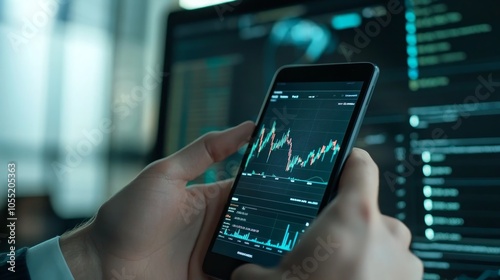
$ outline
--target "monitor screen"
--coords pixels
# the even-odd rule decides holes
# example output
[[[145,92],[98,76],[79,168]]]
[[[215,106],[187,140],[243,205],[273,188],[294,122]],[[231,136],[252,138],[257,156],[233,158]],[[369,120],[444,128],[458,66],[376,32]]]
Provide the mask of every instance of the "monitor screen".
[[[282,65],[298,63],[324,63],[369,61],[377,64],[382,71],[356,145],[369,151],[380,168],[380,205],[383,213],[398,218],[410,228],[414,236],[411,248],[424,262],[426,279],[500,279],[500,173],[500,131],[497,127],[500,122],[500,53],[498,49],[500,25],[496,15],[500,4],[493,0],[477,3],[473,1],[411,0],[404,1],[390,0],[386,1],[309,1],[297,5],[295,1],[253,1],[236,1],[198,11],[181,11],[170,15],[166,44],[165,71],[169,73],[163,92],[158,146],[162,155],[170,154],[208,131],[223,129],[246,120],[255,120],[259,111],[274,72]],[[237,154],[207,171],[198,181],[209,182],[230,177],[239,166],[242,154]],[[285,119],[288,113],[285,108],[275,112],[276,117]]]

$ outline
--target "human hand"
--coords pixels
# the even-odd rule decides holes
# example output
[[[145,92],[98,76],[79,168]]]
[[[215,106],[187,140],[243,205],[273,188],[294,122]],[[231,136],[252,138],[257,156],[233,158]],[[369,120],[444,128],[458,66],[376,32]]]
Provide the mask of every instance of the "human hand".
[[[289,280],[364,280],[368,279],[399,280],[422,279],[423,269],[421,261],[409,251],[411,235],[407,227],[397,220],[380,214],[378,203],[378,188],[379,184],[378,169],[368,153],[358,149],[354,149],[345,165],[339,185],[339,194],[323,211],[310,227],[294,250],[285,256],[278,268],[266,269],[259,266],[250,264],[239,267],[233,274],[232,280],[272,280],[276,279]]]
[[[200,138],[185,148],[169,157],[153,163],[146,168],[126,187],[101,206],[94,220],[83,227],[62,236],[60,241],[61,249],[75,279],[110,279],[128,276],[132,279],[205,279],[202,270],[203,258],[232,184],[231,180],[224,181],[208,185],[196,185],[186,188],[186,184],[200,175],[213,163],[223,160],[236,151],[249,140],[255,125],[249,121],[234,128],[221,132],[210,133]]]

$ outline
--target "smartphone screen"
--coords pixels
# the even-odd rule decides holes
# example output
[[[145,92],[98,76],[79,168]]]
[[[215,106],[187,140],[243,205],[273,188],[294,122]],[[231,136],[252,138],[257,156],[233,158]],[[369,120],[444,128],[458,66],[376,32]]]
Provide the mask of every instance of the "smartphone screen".
[[[243,262],[249,262],[267,266],[273,266],[279,263],[280,259],[300,242],[301,237],[326,203],[332,192],[331,183],[338,181],[340,174],[339,162],[346,159],[345,149],[351,149],[354,125],[359,126],[356,114],[361,114],[358,102],[364,102],[364,110],[367,103],[366,96],[368,79],[334,81],[292,82],[281,82],[278,77],[269,92],[251,141],[248,145],[239,173],[208,252]]]

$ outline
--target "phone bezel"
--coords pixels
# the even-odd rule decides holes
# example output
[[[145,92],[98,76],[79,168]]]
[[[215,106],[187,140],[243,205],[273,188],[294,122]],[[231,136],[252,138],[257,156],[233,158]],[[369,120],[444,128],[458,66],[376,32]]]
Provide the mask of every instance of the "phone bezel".
[[[336,189],[343,166],[352,149],[353,144],[357,136],[375,85],[379,71],[377,66],[371,63],[366,62],[362,63],[334,64],[298,65],[290,65],[281,67],[276,73],[270,86],[257,120],[256,129],[253,131],[251,139],[241,162],[245,162],[250,152],[251,145],[255,140],[258,133],[258,128],[262,125],[263,115],[266,111],[269,104],[270,98],[275,88],[277,83],[296,82],[357,82],[362,81],[363,85],[361,90],[351,118],[348,125],[344,139],[343,147],[339,152],[337,156],[339,157],[332,169],[332,174],[319,209],[318,214],[336,194]],[[204,258],[203,266],[203,270],[207,275],[220,279],[228,279],[235,268],[248,262],[211,252],[213,246],[217,238],[217,233],[223,222],[223,215],[227,210],[231,202],[228,198],[218,221],[216,229],[212,236],[211,241]],[[242,163],[239,168],[231,191],[228,197],[232,197],[242,172],[244,166]]]

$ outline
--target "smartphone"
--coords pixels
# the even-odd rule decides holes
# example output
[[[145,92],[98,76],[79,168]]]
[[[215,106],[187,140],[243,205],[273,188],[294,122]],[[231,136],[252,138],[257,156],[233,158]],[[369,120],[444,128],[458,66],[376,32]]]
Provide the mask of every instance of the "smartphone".
[[[293,249],[300,242],[301,237],[321,210],[335,195],[343,165],[351,151],[359,130],[377,79],[379,71],[376,65],[369,63],[351,63],[349,64],[332,64],[287,66],[280,68],[275,75],[257,121],[255,130],[248,145],[227,202],[219,220],[203,263],[203,269],[206,274],[218,279],[228,279],[235,268],[245,263],[254,263],[268,267],[277,265],[282,257]]]

